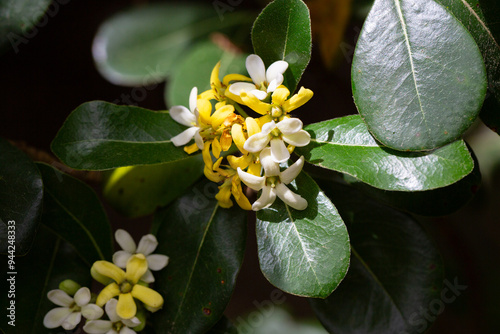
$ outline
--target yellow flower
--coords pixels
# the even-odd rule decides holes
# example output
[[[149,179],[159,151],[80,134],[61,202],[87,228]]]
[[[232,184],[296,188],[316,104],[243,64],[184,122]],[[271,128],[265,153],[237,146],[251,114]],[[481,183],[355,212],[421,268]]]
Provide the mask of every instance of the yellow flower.
[[[222,158],[218,159],[214,165],[213,164],[213,169],[221,176],[225,179],[223,183],[219,188],[219,193],[215,197],[218,201],[220,206],[224,208],[229,208],[233,206],[233,203],[230,198],[232,195],[240,207],[245,210],[251,210],[251,205],[248,199],[243,192],[240,179],[237,173],[238,166],[232,164],[231,160],[229,160],[229,155],[228,160],[230,164],[229,166],[221,166]]]
[[[287,99],[290,94],[289,90],[284,86],[280,86],[273,92],[272,96],[271,103],[268,103],[261,101],[253,95],[246,92],[242,91],[240,95],[243,103],[261,115],[268,115],[275,120],[280,120],[292,111],[303,105],[311,99],[313,95],[312,91],[303,87],[302,86],[298,93],[294,95],[289,99]]]
[[[220,64],[220,60],[213,69],[211,75],[210,84],[211,82],[211,89],[202,93],[200,97],[209,100],[214,99],[220,102],[227,100],[226,94],[226,90],[228,86],[231,81],[252,81],[252,79],[240,74],[229,74],[224,77],[222,83],[219,78]],[[236,101],[241,104],[241,99],[240,102]]]
[[[101,308],[111,299],[118,296],[118,302],[116,312],[122,319],[131,319],[136,315],[137,307],[134,298],[139,300],[149,307],[159,309],[163,304],[163,298],[159,293],[138,283],[140,279],[148,269],[147,261],[144,255],[140,254],[134,254],[128,261],[126,267],[126,271],[124,271],[112,263],[107,261],[96,261],[91,268],[91,273],[94,279],[106,285],[107,285],[100,293],[97,298],[96,304]]]
[[[235,144],[243,155],[240,157],[228,156],[228,160],[231,166],[233,166],[236,170],[238,166],[243,170],[249,169],[246,171],[256,176],[260,176],[261,168],[258,154],[251,153],[244,149],[244,145],[247,139],[251,136],[260,132],[261,128],[256,120],[248,116],[245,121],[246,133],[246,137],[244,129],[242,124],[233,124],[231,132],[233,139]]]

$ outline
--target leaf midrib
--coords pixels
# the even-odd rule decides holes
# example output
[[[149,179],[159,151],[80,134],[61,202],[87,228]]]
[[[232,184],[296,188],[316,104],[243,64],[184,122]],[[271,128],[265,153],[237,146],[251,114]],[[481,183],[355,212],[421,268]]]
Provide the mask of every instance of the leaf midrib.
[[[491,39],[492,40],[493,40],[498,50],[500,50],[500,46],[497,40],[496,40],[484,21],[483,21],[466,0],[461,0],[464,5],[467,9],[477,20],[481,25]]]

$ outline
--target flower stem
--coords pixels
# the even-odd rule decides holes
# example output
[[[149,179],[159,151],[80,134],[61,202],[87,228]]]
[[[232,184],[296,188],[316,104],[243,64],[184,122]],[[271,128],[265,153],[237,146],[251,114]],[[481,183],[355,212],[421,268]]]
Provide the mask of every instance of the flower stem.
[[[234,102],[232,103],[235,108],[241,116],[242,116],[246,119],[248,117],[249,117],[245,111],[240,107],[238,103]]]

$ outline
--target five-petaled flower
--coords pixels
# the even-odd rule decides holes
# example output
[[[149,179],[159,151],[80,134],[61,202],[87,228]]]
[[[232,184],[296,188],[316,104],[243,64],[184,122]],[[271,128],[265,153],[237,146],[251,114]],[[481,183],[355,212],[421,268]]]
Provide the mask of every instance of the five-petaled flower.
[[[148,268],[145,274],[141,278],[141,280],[147,283],[151,283],[155,281],[154,277],[151,270],[156,271],[163,269],[168,263],[169,257],[161,254],[152,254],[158,245],[158,242],[155,236],[151,234],[144,235],[139,242],[138,247],[129,233],[122,229],[118,229],[115,233],[115,238],[118,244],[121,246],[122,250],[118,251],[113,254],[113,263],[121,268],[126,268],[127,261],[135,254],[142,254],[146,257]]]
[[[238,174],[241,180],[249,187],[257,191],[262,190],[262,195],[252,204],[252,210],[256,211],[270,207],[274,202],[277,195],[284,203],[297,210],[305,210],[308,204],[306,200],[299,195],[291,191],[286,185],[292,182],[299,175],[304,163],[304,157],[302,156],[293,164],[281,173],[279,164],[275,162],[271,156],[271,150],[268,146],[260,153],[260,160],[264,170],[264,176],[259,177],[243,171],[238,167]]]
[[[156,310],[162,307],[163,303],[163,297],[157,292],[148,287],[138,284],[140,279],[148,269],[148,263],[144,254],[134,254],[128,261],[126,265],[126,271],[124,271],[114,264],[107,261],[96,261],[91,268],[91,273],[93,278],[106,286],[99,294],[97,298],[96,304],[101,307],[105,305],[110,299],[118,296],[118,301],[116,309],[117,314],[123,319],[131,319],[136,315],[137,307],[134,298],[140,300],[151,310]]]
[[[266,71],[264,63],[260,57],[254,54],[247,56],[246,63],[246,67],[253,83],[247,82],[235,82],[228,87],[229,93],[225,94],[239,102],[235,97],[239,96],[243,92],[249,93],[261,100],[265,99],[268,95],[268,94],[273,92],[282,84],[284,79],[283,74],[288,67],[288,63],[282,60],[272,63]]]
[[[284,143],[285,142],[293,146],[303,147],[310,143],[310,134],[302,129],[303,124],[298,118],[289,118],[287,117],[276,124],[273,120],[263,125],[261,132],[254,134],[247,139],[243,147],[249,152],[256,153],[262,151],[270,142],[270,148],[272,159],[276,162],[281,163],[286,161],[290,158],[290,153]]]
[[[45,316],[43,320],[43,323],[46,328],[56,328],[60,326],[67,330],[74,329],[80,322],[83,317],[91,320],[100,318],[103,314],[102,308],[94,304],[90,304],[91,296],[90,290],[86,287],[83,287],[77,290],[73,298],[65,292],[59,289],[48,291],[47,298],[55,304],[62,307],[55,308],[49,311]]]
[[[197,106],[198,95],[197,94],[197,87],[193,87],[189,97],[189,109],[183,106],[173,106],[170,110],[170,116],[177,122],[188,127],[188,129],[173,137],[171,139],[175,146],[182,146],[186,144],[194,137],[196,145],[201,151],[203,148],[203,140],[200,134],[201,129],[199,119],[199,114]]]
[[[86,323],[83,329],[86,333],[93,334],[134,334],[137,332],[130,328],[138,327],[142,322],[136,317],[129,319],[124,319],[120,318],[116,311],[118,303],[116,299],[110,299],[105,306],[106,313],[109,319],[110,320],[93,320]]]

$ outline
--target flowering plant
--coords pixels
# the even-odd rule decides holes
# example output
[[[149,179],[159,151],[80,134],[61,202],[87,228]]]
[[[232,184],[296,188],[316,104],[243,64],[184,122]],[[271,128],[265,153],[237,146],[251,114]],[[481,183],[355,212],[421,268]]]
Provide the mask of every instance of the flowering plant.
[[[156,4],[125,12],[108,20],[98,31],[92,50],[98,69],[112,83],[140,87],[168,80],[165,94],[168,110],[154,111],[136,106],[97,101],[82,103],[65,120],[50,147],[68,173],[44,163],[34,163],[8,142],[1,139],[2,159],[0,181],[9,180],[3,193],[16,194],[0,217],[1,250],[6,251],[10,272],[32,271],[43,277],[29,289],[16,291],[20,299],[35,301],[19,308],[19,319],[35,313],[34,320],[18,326],[24,332],[49,332],[58,329],[91,333],[235,333],[234,316],[225,311],[233,295],[247,245],[247,223],[255,234],[260,271],[270,284],[290,295],[309,298],[312,310],[328,332],[351,333],[422,333],[433,323],[421,311],[443,298],[443,262],[437,248],[413,215],[442,216],[460,209],[473,197],[481,181],[477,159],[462,137],[479,116],[496,132],[499,125],[497,71],[499,44],[480,10],[443,0],[374,0],[357,42],[351,69],[352,94],[359,114],[327,119],[325,112],[336,107],[335,97],[316,93],[324,82],[302,79],[311,59],[314,26],[326,23],[317,18],[325,1],[273,0],[255,18],[249,13],[225,13],[217,0],[211,18],[204,5]],[[127,218],[147,217],[147,224],[135,226],[149,232],[140,239],[121,228],[114,229],[115,242],[122,248],[113,252],[112,224],[94,190],[70,174],[81,170],[99,175],[105,202]],[[239,39],[234,31],[251,23],[252,46]],[[180,43],[186,32],[178,27],[195,27],[196,33]],[[319,39],[323,58],[324,52],[324,28]],[[321,115],[321,122],[310,122],[310,115]],[[9,249],[14,246],[18,255],[27,255],[18,260]],[[6,334],[12,333],[12,328],[1,325]],[[23,287],[30,284],[25,279],[18,281]]]

